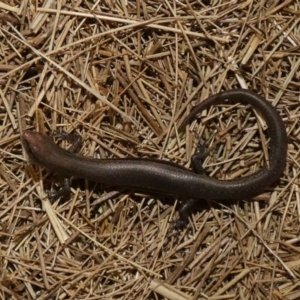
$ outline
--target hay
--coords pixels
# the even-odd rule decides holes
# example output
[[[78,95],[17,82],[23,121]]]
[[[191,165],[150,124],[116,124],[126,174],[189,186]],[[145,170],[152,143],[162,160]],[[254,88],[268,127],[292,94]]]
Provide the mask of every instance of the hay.
[[[293,1],[140,1],[99,1],[94,4],[88,1],[12,1],[1,2],[0,94],[1,134],[0,145],[0,204],[1,256],[0,291],[2,299],[159,299],[207,299],[299,299],[299,224],[300,206],[298,189],[299,165],[299,1]],[[46,191],[58,189],[60,183],[55,175],[42,168],[26,164],[27,156],[21,145],[20,136],[24,130],[33,129],[49,134],[61,131],[80,134],[85,139],[80,154],[101,158],[149,157],[162,158],[189,167],[190,157],[194,151],[197,135],[188,130],[184,135],[176,127],[196,103],[217,92],[241,87],[256,90],[274,104],[284,120],[289,137],[289,150],[287,167],[279,182],[251,201],[236,201],[232,204],[210,202],[193,215],[187,228],[177,235],[169,221],[175,220],[174,199],[166,203],[162,197],[137,194],[132,191],[115,191],[91,182],[73,180],[71,197],[65,201],[49,202]],[[250,174],[265,162],[267,135],[263,135],[264,123],[250,107],[222,105],[204,112],[201,124],[193,126],[211,153],[204,163],[206,173],[223,180]]]

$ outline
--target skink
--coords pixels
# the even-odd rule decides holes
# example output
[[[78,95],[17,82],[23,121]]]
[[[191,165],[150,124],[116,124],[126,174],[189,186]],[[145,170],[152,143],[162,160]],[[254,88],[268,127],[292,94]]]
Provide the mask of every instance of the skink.
[[[254,92],[244,89],[238,89],[219,93],[208,98],[198,105],[194,107],[190,114],[183,122],[181,128],[187,125],[195,118],[198,113],[212,105],[229,102],[236,103],[250,104],[261,113],[267,124],[270,139],[269,146],[269,167],[264,167],[249,176],[232,180],[218,180],[204,175],[196,173],[177,164],[162,160],[141,158],[135,159],[97,159],[89,158],[64,150],[53,142],[51,138],[37,132],[25,131],[22,138],[25,148],[33,162],[45,167],[66,177],[74,176],[79,178],[83,178],[110,186],[123,187],[142,192],[164,195],[181,196],[187,198],[205,198],[214,200],[231,199],[240,199],[252,197],[259,194],[267,187],[280,178],[286,164],[287,148],[287,135],[282,119],[274,107],[266,100]]]

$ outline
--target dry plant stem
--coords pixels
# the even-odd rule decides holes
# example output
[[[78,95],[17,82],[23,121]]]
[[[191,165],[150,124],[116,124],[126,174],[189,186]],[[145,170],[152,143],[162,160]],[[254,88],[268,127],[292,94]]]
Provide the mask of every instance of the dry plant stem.
[[[175,281],[190,263],[191,263],[195,256],[196,252],[197,250],[198,252],[199,247],[208,233],[209,231],[209,227],[204,227],[202,231],[201,229],[201,234],[199,234],[192,248],[191,247],[191,251],[184,261],[171,273],[166,281],[166,283],[171,284],[173,284]]]
[[[158,127],[156,123],[145,108],[139,99],[139,98],[136,93],[136,92],[140,93],[135,83],[133,83],[131,84],[135,87],[133,91],[131,87],[128,88],[128,92],[131,98],[134,102],[141,113],[145,119],[149,122],[149,126],[154,130],[157,135],[158,135],[161,133],[161,129]],[[128,84],[126,81],[126,76],[120,71],[119,70],[120,75],[118,74],[117,73],[117,78],[120,82],[123,87],[123,88],[127,88]]]
[[[124,26],[119,29],[120,31],[129,28],[140,27],[142,26],[157,29],[168,31],[176,33],[181,33],[181,30],[179,29],[174,28],[161,25],[153,24],[150,23],[164,23],[178,20],[175,18],[171,18],[167,20],[163,19],[157,19],[140,22],[138,21],[119,18],[115,17],[111,17],[102,15],[98,15],[81,13],[77,13],[61,10],[60,13],[63,14],[75,16],[88,17],[97,18],[101,20],[109,20],[114,22],[118,22],[127,23],[131,25]],[[186,34],[206,39],[207,37],[201,33],[185,30]],[[58,11],[50,9],[45,10],[41,8],[39,11],[42,12],[56,13]],[[215,37],[215,40],[218,40],[223,42],[227,42],[227,40],[223,38],[219,37]],[[114,32],[118,31],[115,28]],[[108,33],[110,33],[109,30]]]
[[[299,66],[299,2],[290,0],[278,1],[95,1],[26,1],[0,1],[0,32],[1,36],[0,69],[0,238],[1,249],[0,270],[0,299],[64,299],[68,298],[127,299],[154,299],[158,297],[188,299],[299,299],[299,263],[300,259],[299,236],[300,205],[299,188]],[[54,189],[59,180],[53,175],[26,164],[25,153],[21,147],[20,136],[24,130],[39,130],[47,134],[63,129],[70,133],[78,133],[85,139],[80,154],[100,158],[156,157],[188,166],[197,140],[192,130],[198,130],[201,142],[212,150],[204,162],[206,174],[218,178],[243,176],[263,164],[268,141],[263,122],[246,107],[221,105],[203,112],[197,123],[183,134],[175,130],[195,104],[218,92],[242,87],[255,90],[274,105],[284,121],[289,136],[288,163],[281,179],[257,199],[222,205],[211,203],[194,215],[188,228],[179,235],[169,233],[169,222],[174,207],[163,199],[133,193],[109,191],[100,186],[73,180],[71,199],[55,203],[45,211],[40,200],[42,196],[41,182],[45,190]]]
[[[76,82],[87,90],[92,94],[114,110],[115,110],[122,115],[127,119],[127,116],[120,110],[111,104],[107,99],[97,92],[89,87],[89,86],[71,73],[49,58],[41,52],[38,51],[34,48],[28,44],[24,43],[25,45],[38,55],[42,57],[61,71],[71,78]],[[44,95],[45,94],[41,94],[39,101],[33,106],[31,110],[27,115],[32,116],[33,113]],[[23,42],[23,41],[15,36],[13,37],[17,39],[21,42]],[[7,34],[11,34],[10,33],[6,31]],[[49,84],[48,88],[51,85]]]

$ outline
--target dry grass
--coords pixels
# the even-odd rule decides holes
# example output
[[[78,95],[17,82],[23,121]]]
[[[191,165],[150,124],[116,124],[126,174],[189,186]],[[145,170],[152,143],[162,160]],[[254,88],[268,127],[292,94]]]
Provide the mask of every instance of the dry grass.
[[[300,1],[260,1],[112,1],[61,1],[47,0],[38,2],[7,0],[1,2],[0,79],[0,136],[0,201],[1,260],[0,287],[1,299],[294,299],[299,299],[300,241],[299,235],[300,203],[298,190],[299,174],[299,59],[300,31],[299,21]],[[254,200],[223,204],[210,203],[193,216],[187,229],[176,235],[168,221],[177,218],[172,199],[168,205],[163,198],[135,194],[131,191],[104,190],[99,184],[74,180],[70,199],[49,204],[45,191],[58,188],[56,176],[44,169],[26,165],[27,156],[21,145],[20,136],[25,129],[33,129],[48,133],[63,130],[82,135],[85,140],[80,154],[97,157],[157,157],[188,166],[196,138],[192,132],[178,133],[175,128],[194,104],[217,92],[242,87],[256,90],[275,105],[283,118],[289,137],[288,163],[281,180]],[[208,118],[197,128],[203,142],[212,150],[204,165],[209,175],[225,179],[245,175],[264,162],[264,144],[255,114],[249,107],[237,106],[230,108],[223,106],[207,111]]]

